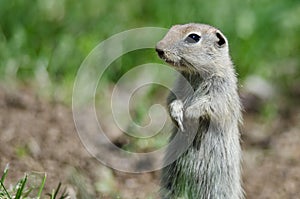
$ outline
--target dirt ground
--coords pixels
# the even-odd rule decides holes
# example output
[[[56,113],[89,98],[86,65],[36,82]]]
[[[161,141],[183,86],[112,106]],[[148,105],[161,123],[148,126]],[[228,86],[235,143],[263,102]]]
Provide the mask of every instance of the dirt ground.
[[[4,169],[6,164],[10,163],[10,169],[7,178],[8,182],[14,183],[28,171],[38,171],[47,172],[47,181],[44,193],[49,192],[60,182],[66,187],[71,196],[77,194],[77,198],[111,198],[138,199],[157,198],[159,172],[155,172],[143,174],[131,174],[114,171],[102,165],[89,154],[81,143],[74,127],[71,108],[58,102],[48,102],[42,99],[29,89],[20,89],[9,92],[3,85],[0,89],[0,171]],[[270,121],[265,121],[251,111],[244,113],[244,126],[242,130],[243,150],[243,178],[246,198],[251,199],[300,199],[300,107],[282,111],[279,115]]]

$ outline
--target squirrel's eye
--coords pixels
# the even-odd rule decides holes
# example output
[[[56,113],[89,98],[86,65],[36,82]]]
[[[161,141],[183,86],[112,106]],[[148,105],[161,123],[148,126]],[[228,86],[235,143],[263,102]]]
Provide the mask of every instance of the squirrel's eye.
[[[190,34],[186,37],[185,42],[190,43],[195,43],[199,42],[199,41],[201,38],[202,37],[194,33],[193,33],[191,34]]]

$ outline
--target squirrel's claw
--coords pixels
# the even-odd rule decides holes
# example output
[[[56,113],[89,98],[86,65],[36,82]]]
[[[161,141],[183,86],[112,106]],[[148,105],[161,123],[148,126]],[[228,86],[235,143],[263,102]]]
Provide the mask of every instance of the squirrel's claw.
[[[183,126],[182,121],[182,119],[181,121],[177,121],[178,123],[179,128],[183,133],[185,130]]]

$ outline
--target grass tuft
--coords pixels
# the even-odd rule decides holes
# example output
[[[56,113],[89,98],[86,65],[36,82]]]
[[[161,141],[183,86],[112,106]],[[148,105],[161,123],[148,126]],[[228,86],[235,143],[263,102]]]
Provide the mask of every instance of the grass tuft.
[[[5,180],[7,176],[9,168],[9,163],[5,168],[1,177],[0,184],[0,198],[3,199],[40,199],[42,195],[42,192],[44,188],[46,180],[46,173],[43,173],[43,176],[37,187],[39,187],[38,190],[37,195],[32,193],[36,186],[30,185],[28,183],[28,178],[29,178],[31,174],[26,173],[18,182],[15,186],[9,185],[8,188],[5,184]],[[69,198],[69,196],[66,190],[66,188],[63,190],[61,194],[59,194],[61,187],[61,183],[60,181],[56,189],[51,192],[53,193],[47,193],[46,195],[50,197],[50,199],[65,199]]]

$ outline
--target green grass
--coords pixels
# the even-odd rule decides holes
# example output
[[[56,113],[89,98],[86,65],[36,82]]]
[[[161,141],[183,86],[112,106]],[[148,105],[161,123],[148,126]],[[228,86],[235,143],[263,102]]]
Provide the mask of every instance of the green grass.
[[[88,54],[98,43],[115,34],[132,28],[149,26],[169,28],[173,24],[193,22],[209,23],[221,29],[229,39],[232,56],[240,78],[244,79],[250,74],[258,74],[277,84],[285,91],[300,78],[300,24],[299,20],[300,10],[300,2],[296,0],[289,0],[285,1],[279,0],[245,1],[231,0],[227,1],[217,0],[205,1],[191,0],[187,1],[175,0],[153,0],[149,1],[141,0],[116,1],[102,0],[73,1],[69,0],[60,1],[56,0],[50,1],[40,0],[29,3],[23,0],[0,0],[0,78],[7,82],[11,81],[28,80],[40,90],[50,92],[55,98],[70,98],[73,82],[80,64]],[[155,53],[134,53],[123,60],[123,66],[112,70],[113,74],[108,73],[106,78],[109,83],[114,83],[118,77],[137,64],[150,61],[163,63],[153,54]]]
[[[47,198],[42,195],[46,180],[46,173],[44,173],[41,177],[41,181],[36,185],[29,185],[29,180],[32,174],[33,173],[25,173],[24,177],[20,178],[18,182],[14,185],[5,185],[5,180],[7,176],[9,168],[8,164],[3,172],[0,182],[0,198],[3,199],[32,199]],[[52,189],[54,190],[50,193],[47,193],[46,196],[50,199],[65,199],[69,196],[68,195],[65,188],[62,192],[61,189],[61,183],[59,183],[56,189]],[[32,192],[37,192],[35,193]]]

